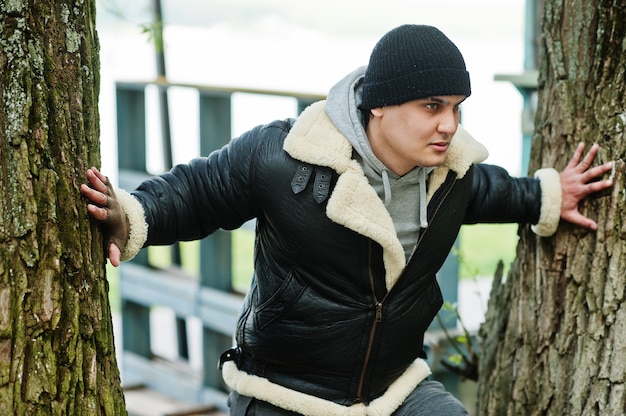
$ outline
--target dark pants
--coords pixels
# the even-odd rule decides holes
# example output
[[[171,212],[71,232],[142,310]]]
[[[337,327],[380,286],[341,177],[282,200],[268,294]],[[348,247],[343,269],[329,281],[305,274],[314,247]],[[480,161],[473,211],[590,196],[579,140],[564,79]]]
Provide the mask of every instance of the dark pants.
[[[409,396],[405,401],[393,414],[393,416],[459,416],[468,414],[461,402],[448,392],[444,388],[438,381],[423,381]],[[268,403],[235,393],[231,393],[229,398],[230,416],[298,416],[298,414],[278,408]]]

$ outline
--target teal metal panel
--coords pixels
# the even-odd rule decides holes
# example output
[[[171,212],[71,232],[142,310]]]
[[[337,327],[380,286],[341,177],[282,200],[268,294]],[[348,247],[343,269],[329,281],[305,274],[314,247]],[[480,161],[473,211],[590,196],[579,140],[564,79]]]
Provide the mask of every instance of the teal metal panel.
[[[118,152],[118,166],[121,171],[132,171],[146,173],[146,142],[145,93],[143,88],[130,88],[117,85],[117,130]],[[121,307],[122,311],[122,323],[123,349],[147,357],[151,355],[150,340],[150,316],[149,309],[142,305],[122,297]],[[135,263],[147,265],[148,261],[147,253],[144,249],[135,259]],[[125,264],[120,269],[120,278],[122,282],[125,277]],[[120,178],[120,183],[125,179]]]
[[[318,100],[314,98],[298,98],[297,101],[297,113],[299,114],[303,112],[306,108]]]
[[[232,122],[231,109],[231,94],[218,94],[200,93],[199,100],[200,146],[201,154],[205,156],[229,142],[231,138],[231,126]],[[232,274],[231,237],[229,232],[219,230],[201,241],[200,247],[201,253],[200,272],[202,285],[228,292],[232,290],[231,278]]]
[[[231,94],[200,92],[199,97],[200,145],[201,154],[204,156],[228,143],[232,136],[232,123]],[[228,292],[232,292],[232,241],[230,232],[219,230],[201,241],[200,281],[203,288],[209,288]],[[203,384],[215,389],[227,390],[217,366],[220,355],[233,345],[232,334],[225,335],[210,326],[205,325],[203,329]],[[208,313],[205,308],[203,321],[220,319],[219,315]],[[229,331],[235,329],[234,324]]]
[[[122,169],[146,172],[146,118],[145,95],[144,87],[139,88],[125,85],[118,85],[116,89],[117,109],[117,123],[118,165],[119,169],[124,170]]]
[[[458,237],[453,247],[442,267],[437,274],[437,279],[442,295],[444,302],[449,302],[454,305],[458,302],[459,267],[458,255],[459,245]],[[439,315],[445,328],[452,329],[457,327],[457,317],[452,311],[441,309]],[[441,327],[436,319],[430,325],[429,330],[439,330]]]
[[[223,380],[221,372],[218,368],[219,359],[222,353],[233,346],[233,338],[215,332],[205,327],[203,330],[203,347],[202,351],[203,357],[203,375],[202,380],[204,385],[217,390],[227,391],[228,389]]]
[[[232,136],[232,126],[231,94],[219,93],[200,92],[199,97],[200,148],[201,155],[207,155],[212,151],[218,149],[231,140]]]
[[[150,339],[150,316],[149,309],[142,305],[126,299],[122,298],[121,306],[122,310],[122,334],[123,350],[130,351],[142,356],[147,357],[151,356]]]

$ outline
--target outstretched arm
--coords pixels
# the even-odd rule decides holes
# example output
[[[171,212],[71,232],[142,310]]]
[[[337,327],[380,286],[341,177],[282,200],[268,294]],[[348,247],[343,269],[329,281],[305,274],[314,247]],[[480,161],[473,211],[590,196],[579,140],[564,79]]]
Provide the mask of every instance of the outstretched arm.
[[[562,219],[574,224],[594,230],[598,228],[597,223],[579,212],[579,203],[590,194],[603,190],[613,185],[612,179],[600,180],[595,180],[613,169],[613,162],[608,162],[598,166],[592,167],[592,163],[596,156],[599,150],[599,144],[593,144],[588,153],[583,157],[584,143],[580,143],[568,165],[560,173],[560,179],[562,192],[561,215]]]

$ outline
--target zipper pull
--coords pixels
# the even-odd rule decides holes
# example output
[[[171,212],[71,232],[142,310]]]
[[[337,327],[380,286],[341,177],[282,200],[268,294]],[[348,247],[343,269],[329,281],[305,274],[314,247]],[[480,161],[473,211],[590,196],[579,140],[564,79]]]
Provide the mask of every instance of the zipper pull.
[[[382,320],[382,306],[383,306],[381,302],[377,302],[376,305],[376,322],[381,322]]]

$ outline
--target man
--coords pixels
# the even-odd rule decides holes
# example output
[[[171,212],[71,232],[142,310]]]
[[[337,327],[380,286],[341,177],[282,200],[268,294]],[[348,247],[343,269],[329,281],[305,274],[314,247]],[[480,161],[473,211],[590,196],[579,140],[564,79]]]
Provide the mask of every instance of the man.
[[[459,105],[471,94],[470,81],[461,53],[438,28],[406,24],[387,33],[374,47],[368,67],[355,70],[331,89],[327,100],[312,105],[296,120],[277,121],[251,130],[206,158],[197,159],[141,184],[131,195],[119,190],[115,193],[105,177],[94,168],[86,173],[91,186],[83,185],[82,192],[91,200],[87,210],[104,225],[112,265],[132,256],[143,246],[202,238],[220,228],[235,229],[251,218],[257,218],[255,273],[236,331],[237,347],[222,355],[223,377],[233,391],[229,401],[232,415],[448,415],[467,414],[462,405],[438,383],[427,379],[431,371],[424,360],[423,335],[443,303],[435,277],[464,223],[487,222],[528,222],[539,235],[551,235],[562,218],[593,230],[598,225],[578,212],[578,204],[586,195],[611,186],[611,181],[590,181],[611,169],[612,163],[590,168],[599,147],[595,144],[581,162],[583,145],[579,146],[566,170],[541,169],[534,178],[512,178],[501,168],[480,163],[488,156],[486,150],[459,125]]]

